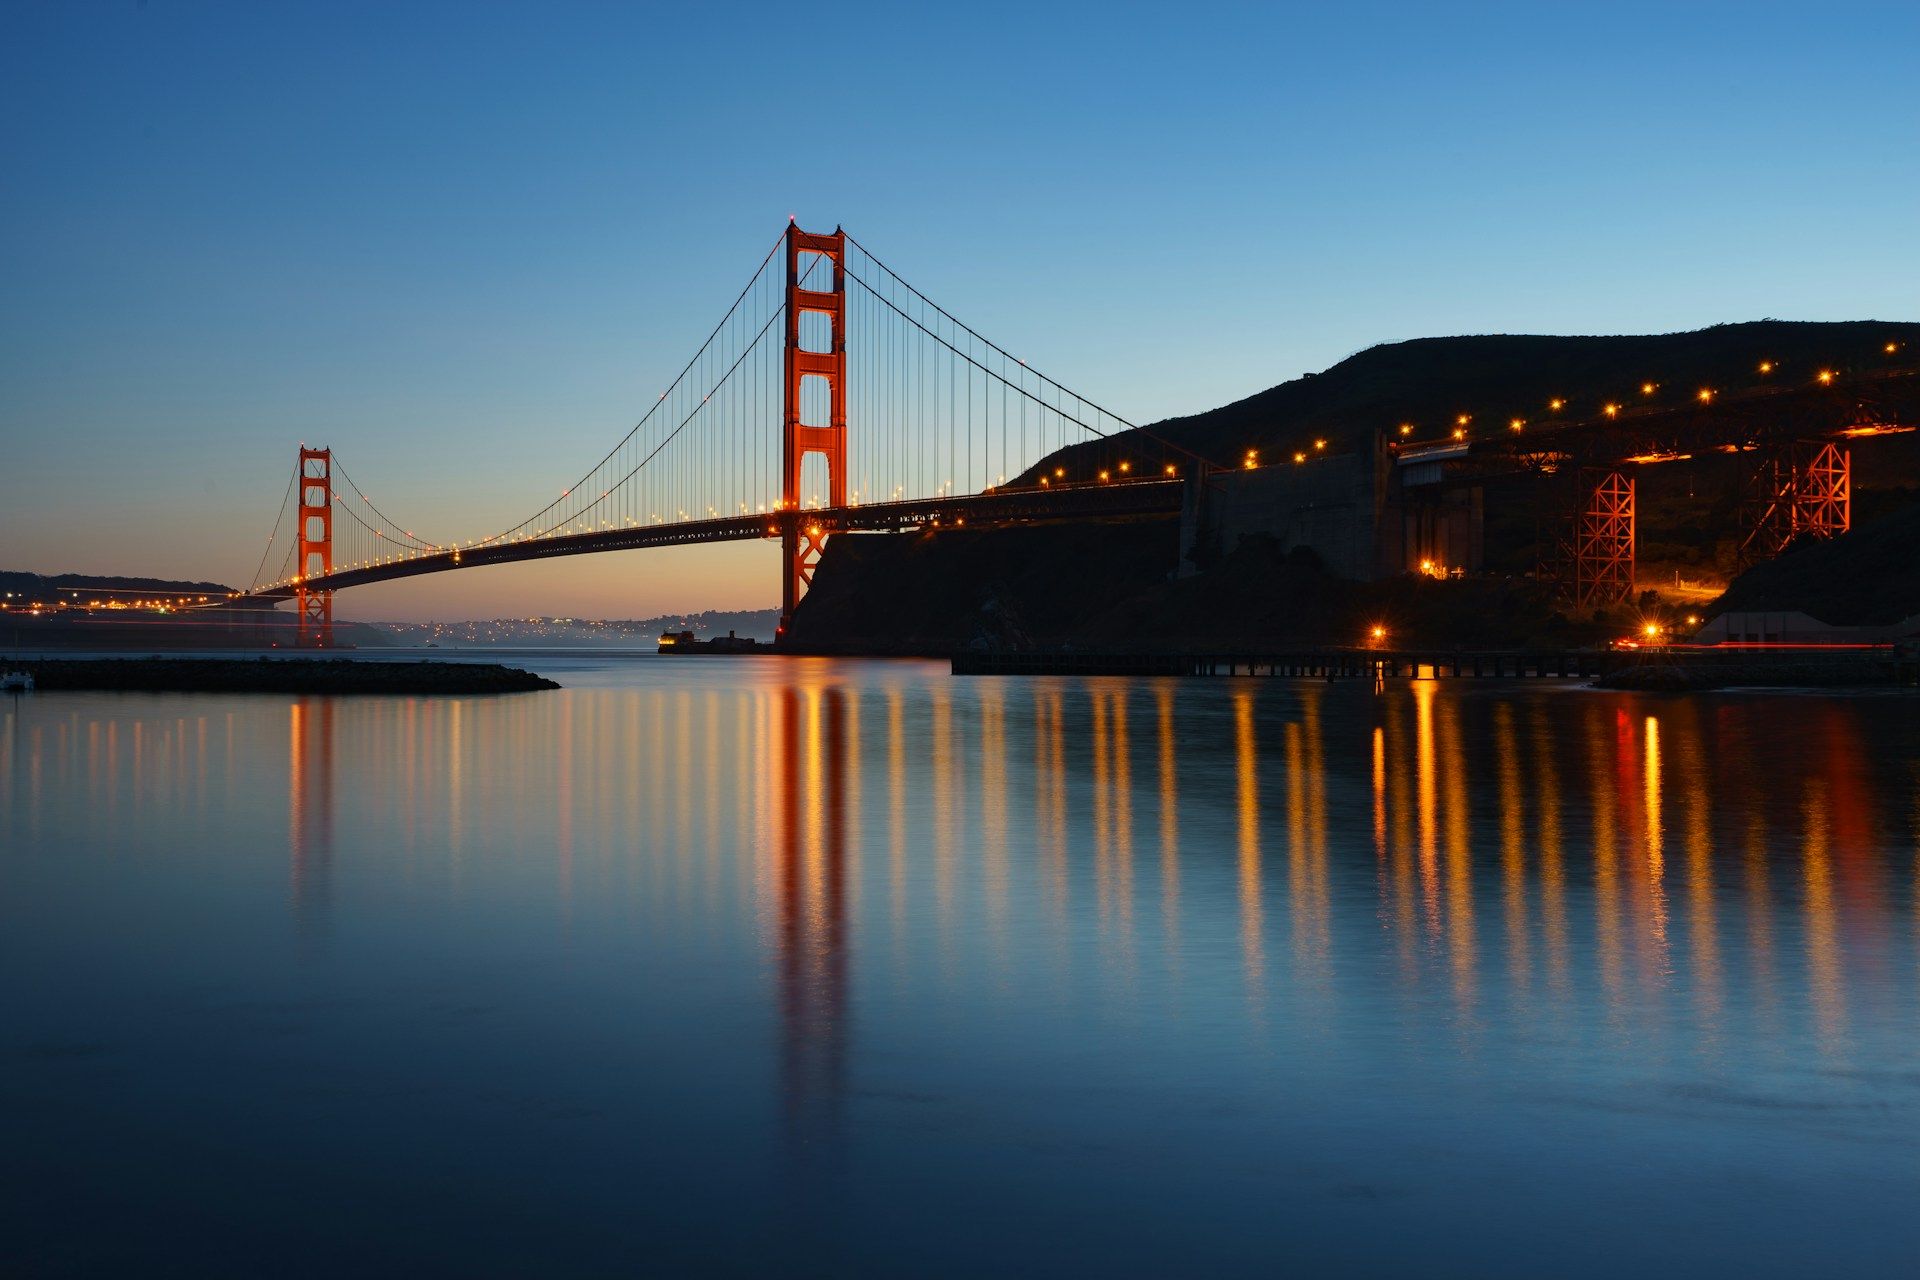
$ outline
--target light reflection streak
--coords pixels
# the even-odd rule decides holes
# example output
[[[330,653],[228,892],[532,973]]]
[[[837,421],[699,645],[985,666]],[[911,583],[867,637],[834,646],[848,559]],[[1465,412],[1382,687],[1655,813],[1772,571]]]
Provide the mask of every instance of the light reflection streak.
[[[1667,909],[1664,879],[1664,835],[1662,801],[1663,766],[1658,719],[1650,714],[1644,720],[1643,799],[1649,903],[1647,922],[1653,936],[1659,970],[1664,973],[1667,967]]]
[[[1829,843],[1832,820],[1825,779],[1808,779],[1803,802],[1802,863],[1809,986],[1818,1039],[1822,1052],[1831,1057],[1840,1055],[1846,1024],[1844,989],[1833,889],[1832,851]]]
[[[1539,843],[1540,891],[1549,988],[1558,1002],[1566,999],[1570,989],[1566,883],[1562,840],[1561,787],[1555,752],[1555,740],[1546,705],[1536,705],[1530,736],[1534,747],[1530,757],[1539,774],[1537,835]]]
[[[1258,772],[1258,749],[1254,723],[1253,690],[1241,684],[1232,693],[1235,730],[1238,830],[1238,856],[1243,965],[1249,996],[1258,1004],[1264,995],[1263,907],[1261,897],[1261,824]]]
[[[1162,679],[1155,686],[1158,715],[1160,850],[1161,854],[1161,890],[1163,929],[1170,957],[1178,957],[1180,875],[1179,814],[1174,685]]]
[[[1506,913],[1505,925],[1509,981],[1515,993],[1526,993],[1531,977],[1529,924],[1527,909],[1526,853],[1526,820],[1519,748],[1511,705],[1502,701],[1495,709],[1495,751],[1500,779],[1502,867]]]

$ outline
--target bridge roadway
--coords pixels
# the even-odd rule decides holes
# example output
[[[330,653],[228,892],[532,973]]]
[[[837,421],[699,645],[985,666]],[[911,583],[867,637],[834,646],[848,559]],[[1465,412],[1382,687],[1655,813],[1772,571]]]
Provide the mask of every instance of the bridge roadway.
[[[1477,484],[1504,476],[1539,472],[1567,462],[1587,466],[1643,465],[1684,460],[1701,451],[1740,452],[1799,439],[1854,439],[1913,430],[1920,421],[1920,369],[1904,367],[1843,374],[1829,384],[1816,382],[1716,392],[1704,401],[1697,398],[1662,405],[1622,403],[1617,413],[1562,421],[1551,418],[1528,421],[1518,433],[1497,424],[1481,425],[1467,438],[1397,445],[1394,459],[1409,484]]]
[[[827,534],[850,532],[888,532],[941,524],[1030,524],[1072,520],[1139,518],[1176,515],[1181,511],[1184,481],[1156,476],[1118,481],[989,491],[977,494],[664,523],[468,546],[337,571],[308,581],[308,590],[338,590],[384,581],[463,568],[610,551],[779,537],[786,521]],[[294,597],[295,586],[285,585],[250,593],[212,607],[274,603]]]

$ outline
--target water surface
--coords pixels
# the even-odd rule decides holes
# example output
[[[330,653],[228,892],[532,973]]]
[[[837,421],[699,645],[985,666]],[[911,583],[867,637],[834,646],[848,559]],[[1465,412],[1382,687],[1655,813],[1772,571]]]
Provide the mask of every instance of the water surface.
[[[1668,699],[1520,683],[954,679],[928,663],[546,657],[527,662],[568,686],[557,694],[435,699],[38,693],[0,706],[0,1270],[33,1274],[981,1274],[1828,1274],[1906,1271],[1920,1245],[1919,742],[1910,698],[1732,694]]]

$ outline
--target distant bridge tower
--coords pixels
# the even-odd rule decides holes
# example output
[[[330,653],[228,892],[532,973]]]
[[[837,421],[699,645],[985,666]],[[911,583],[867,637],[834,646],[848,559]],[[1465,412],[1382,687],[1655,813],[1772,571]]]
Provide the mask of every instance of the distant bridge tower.
[[[301,447],[297,481],[299,488],[298,564],[296,574],[297,644],[303,647],[332,647],[332,589],[308,590],[307,581],[332,573],[332,528],[331,449],[309,449]]]
[[[806,233],[791,222],[786,235],[787,285],[783,438],[783,589],[780,631],[785,634],[800,598],[809,585],[826,540],[818,525],[808,523],[803,510],[802,469],[807,454],[823,454],[828,467],[828,505],[837,509],[846,505],[846,382],[845,235],[840,229],[829,235]],[[807,378],[823,379],[827,396],[826,422],[803,422],[802,391]],[[820,314],[828,319],[828,339],[809,350],[801,346],[803,315]],[[823,259],[831,263],[831,290],[803,289],[802,281],[818,281]],[[817,254],[802,271],[801,256]]]

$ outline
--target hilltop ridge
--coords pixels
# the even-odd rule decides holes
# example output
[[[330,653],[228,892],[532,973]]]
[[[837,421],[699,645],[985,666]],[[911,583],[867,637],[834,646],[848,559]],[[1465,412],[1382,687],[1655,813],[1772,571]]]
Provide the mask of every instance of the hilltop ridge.
[[[1324,437],[1337,447],[1360,447],[1378,430],[1413,424],[1416,438],[1437,439],[1465,413],[1478,423],[1503,425],[1514,417],[1530,421],[1544,417],[1553,398],[1565,398],[1569,414],[1592,416],[1604,402],[1645,403],[1642,385],[1652,381],[1661,393],[1685,400],[1703,385],[1725,389],[1755,385],[1767,377],[1807,379],[1818,369],[1854,370],[1880,367],[1885,343],[1920,344],[1920,322],[1803,322],[1766,319],[1658,335],[1473,335],[1415,338],[1370,346],[1317,373],[1309,373],[1213,409],[1161,421],[1059,451],[1028,469],[1022,482],[1056,466],[1081,475],[1134,456],[1158,457],[1157,437],[1219,463],[1233,464],[1251,447],[1278,457]],[[1769,376],[1757,371],[1762,360],[1774,365]]]

